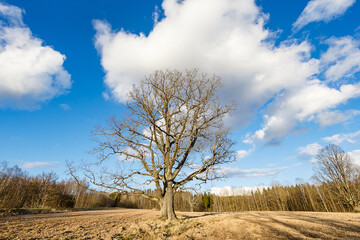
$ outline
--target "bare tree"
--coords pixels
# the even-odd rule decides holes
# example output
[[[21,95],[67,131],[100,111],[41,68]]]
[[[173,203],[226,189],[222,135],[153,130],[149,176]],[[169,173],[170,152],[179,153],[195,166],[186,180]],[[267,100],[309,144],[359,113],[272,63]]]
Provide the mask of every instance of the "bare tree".
[[[359,186],[356,181],[358,180],[359,176],[359,169],[353,162],[347,153],[345,153],[338,145],[332,144],[321,149],[317,156],[318,161],[315,170],[315,179],[320,182],[328,184],[332,186],[332,190],[342,198],[345,204],[347,204],[354,210],[358,210],[360,201],[359,190]]]
[[[108,159],[114,159],[114,155],[117,156],[118,167],[116,171],[110,171],[105,168],[96,173],[89,165],[83,167],[84,173],[88,180],[94,185],[124,193],[138,194],[158,202],[161,210],[160,216],[165,219],[175,219],[174,204],[174,193],[184,185],[193,180],[198,183],[216,179],[221,177],[216,169],[218,165],[228,163],[235,159],[232,147],[234,143],[229,137],[229,130],[224,128],[223,120],[232,110],[231,105],[222,105],[214,94],[222,82],[218,76],[209,77],[205,74],[201,74],[196,70],[188,70],[183,72],[166,70],[154,72],[130,91],[127,107],[128,112],[119,120],[114,117],[110,118],[105,127],[97,127],[94,133],[98,146],[94,151],[99,154],[98,166]],[[155,196],[147,195],[143,188],[151,184],[159,193]]]

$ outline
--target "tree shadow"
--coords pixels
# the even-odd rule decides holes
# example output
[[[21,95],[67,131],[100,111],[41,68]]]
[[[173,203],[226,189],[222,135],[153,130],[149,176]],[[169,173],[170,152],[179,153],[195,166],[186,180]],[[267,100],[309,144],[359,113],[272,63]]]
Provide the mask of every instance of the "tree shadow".
[[[290,239],[308,238],[327,239],[360,239],[360,230],[359,225],[329,219],[325,219],[318,217],[308,216],[300,214],[291,215],[289,214],[282,214],[276,213],[276,217],[274,217],[269,214],[263,214],[249,213],[249,216],[259,218],[259,220],[246,219],[246,221],[250,222],[256,225],[263,227],[265,232],[268,231],[279,238]],[[280,220],[278,217],[285,218]],[[303,224],[307,222],[307,226]]]
[[[350,222],[339,221],[330,219],[323,219],[315,217],[309,216],[301,216],[303,221],[313,222],[318,224],[325,225],[336,228],[337,229],[341,229],[345,231],[354,232],[360,233],[360,229],[359,225],[353,224]]]
[[[187,219],[193,219],[200,218],[208,216],[216,215],[220,215],[222,213],[207,213],[203,214],[199,216],[191,216],[183,215],[182,218],[186,220]]]
[[[300,238],[288,232],[279,230],[277,228],[265,223],[253,220],[247,220],[247,222],[251,223],[257,226],[260,226],[259,231],[261,231],[261,239],[269,239],[271,235],[272,240],[273,239],[298,239]]]

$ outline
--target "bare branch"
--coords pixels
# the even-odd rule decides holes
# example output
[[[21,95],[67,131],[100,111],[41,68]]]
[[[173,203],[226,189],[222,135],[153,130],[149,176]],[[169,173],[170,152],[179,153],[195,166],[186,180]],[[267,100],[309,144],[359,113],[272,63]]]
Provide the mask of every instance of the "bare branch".
[[[99,175],[94,174],[93,169],[83,167],[83,173],[92,185],[123,192],[128,191],[142,195],[146,193],[137,187],[140,182],[154,185],[161,194],[159,198],[165,213],[172,216],[171,203],[175,191],[192,180],[203,182],[220,178],[214,170],[217,165],[228,163],[234,160],[234,153],[231,149],[234,143],[230,140],[228,132],[223,125],[223,118],[233,110],[232,106],[221,104],[215,96],[215,92],[220,86],[220,78],[216,76],[209,77],[205,74],[199,74],[197,69],[182,72],[174,70],[157,71],[150,75],[130,92],[127,107],[128,112],[119,120],[110,117],[105,127],[99,127],[93,132],[98,146],[93,151],[99,155],[99,164],[104,164],[105,160],[112,159],[117,155],[130,162],[123,161],[123,166],[119,172],[100,171]],[[199,167],[188,172],[190,165]],[[127,167],[130,163],[135,167],[134,169]],[[200,156],[205,154],[209,156]]]

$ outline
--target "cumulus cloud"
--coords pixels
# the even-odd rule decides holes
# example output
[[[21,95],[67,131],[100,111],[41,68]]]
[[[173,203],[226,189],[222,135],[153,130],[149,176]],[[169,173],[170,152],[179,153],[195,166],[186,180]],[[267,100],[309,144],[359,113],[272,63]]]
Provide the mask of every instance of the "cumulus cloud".
[[[354,109],[345,111],[335,110],[339,106],[345,104],[348,100],[360,97],[360,82],[351,80],[356,80],[356,74],[360,72],[360,41],[350,37],[337,38],[333,37],[324,42],[330,46],[327,51],[320,56],[319,63],[319,71],[316,77],[324,76],[326,78],[322,81],[316,78],[306,80],[303,85],[296,88],[288,88],[278,95],[275,100],[270,104],[264,117],[263,127],[254,133],[247,136],[246,141],[252,143],[260,140],[270,142],[274,141],[278,142],[291,131],[298,122],[310,121],[315,120],[322,126],[328,126],[346,121],[360,114],[360,110]],[[337,81],[337,86],[334,87],[330,86],[333,81]]]
[[[249,144],[264,140],[270,144],[279,144],[282,138],[291,132],[299,122],[316,121],[325,126],[349,119],[352,115],[348,111],[335,120],[329,119],[337,107],[351,99],[360,96],[360,83],[339,83],[334,88],[329,84],[344,75],[350,76],[357,73],[355,57],[347,49],[356,49],[357,40],[346,38],[333,38],[324,43],[331,45],[328,50],[320,59],[311,58],[312,47],[306,40],[301,42],[294,39],[283,41],[278,45],[274,45],[274,33],[263,27],[268,18],[252,0],[187,0],[183,1],[171,0],[164,0],[162,6],[165,15],[161,20],[157,20],[151,32],[147,35],[141,33],[137,35],[121,30],[116,33],[106,21],[94,20],[94,27],[96,31],[95,45],[101,56],[101,63],[106,73],[105,80],[110,96],[120,102],[126,102],[128,92],[132,85],[138,83],[147,75],[158,69],[174,69],[199,68],[200,71],[221,76],[223,80],[223,87],[218,94],[223,101],[236,101],[239,110],[229,122],[234,126],[241,127],[247,125],[260,107],[266,106],[263,124],[260,129],[247,136],[245,142]],[[325,74],[330,80],[321,79]],[[242,151],[240,155],[245,156],[248,152]]]
[[[15,6],[0,3],[0,108],[31,109],[38,108],[42,102],[49,100],[57,96],[65,93],[71,86],[71,81],[69,73],[63,67],[65,56],[48,46],[44,46],[43,41],[33,35],[31,31],[23,22],[22,18],[23,10]]]
[[[298,150],[301,155],[303,155],[316,156],[318,153],[321,148],[322,150],[322,146],[316,142],[316,143],[309,144],[304,147],[299,147]]]
[[[314,79],[316,80],[307,81],[305,85],[298,89],[290,89],[276,99],[270,106],[267,113],[264,118],[263,128],[258,130],[253,134],[247,136],[247,142],[255,142],[260,140],[265,141],[272,141],[281,139],[289,133],[298,122],[310,121],[319,117],[319,121],[324,124],[332,122],[336,123],[340,122],[325,118],[333,116],[330,114],[325,115],[329,110],[347,102],[350,98],[356,98],[360,96],[360,83],[352,84],[342,84],[339,89],[329,87],[324,82]]]
[[[356,0],[310,0],[307,5],[297,20],[293,25],[293,31],[297,31],[302,28],[306,25],[312,22],[317,22],[321,21],[328,22],[344,14],[348,8],[354,4]]]
[[[218,196],[238,196],[251,195],[251,192],[255,192],[258,191],[262,192],[265,189],[271,188],[268,186],[263,186],[245,187],[233,188],[229,186],[224,186],[226,187],[212,187],[211,190],[211,194],[214,194]]]
[[[345,133],[336,134],[332,136],[326,137],[322,139],[324,141],[339,145],[340,144],[344,142],[353,143],[355,143],[358,139],[360,136],[360,131],[356,131],[358,132],[349,133],[345,134]]]
[[[272,40],[273,34],[263,26],[268,17],[262,13],[253,0],[236,1],[232,0],[188,0],[179,2],[175,0],[164,0],[162,6],[165,17],[158,22],[147,36],[143,34],[135,35],[122,30],[118,32],[113,31],[109,23],[97,20],[93,22],[96,30],[95,45],[101,55],[101,63],[106,73],[105,82],[113,97],[121,102],[126,101],[127,93],[132,85],[138,83],[147,75],[158,69],[172,68],[182,69],[198,67],[201,71],[222,76],[224,87],[221,93],[223,99],[236,100],[239,106],[241,114],[236,117],[240,123],[246,123],[259,106],[263,105],[277,93],[286,88],[301,85],[305,79],[317,72],[317,61],[309,59],[309,54],[311,47],[307,42],[285,42],[278,47],[273,46]]]
[[[53,167],[58,163],[56,162],[25,162],[21,167],[25,169],[30,169],[44,167]]]

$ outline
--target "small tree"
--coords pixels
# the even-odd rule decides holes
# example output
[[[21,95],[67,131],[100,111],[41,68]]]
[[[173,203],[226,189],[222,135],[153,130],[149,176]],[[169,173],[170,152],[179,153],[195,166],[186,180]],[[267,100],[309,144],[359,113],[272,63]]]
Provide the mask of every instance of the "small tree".
[[[228,105],[222,105],[214,95],[220,84],[220,78],[216,76],[210,77],[195,70],[188,70],[184,72],[166,70],[168,71],[156,71],[130,91],[127,107],[128,113],[118,120],[113,117],[109,119],[106,127],[98,127],[94,133],[99,146],[94,150],[99,154],[99,165],[114,155],[118,156],[120,168],[116,171],[103,170],[97,174],[88,165],[83,168],[85,175],[92,184],[124,193],[138,194],[158,202],[161,210],[160,216],[165,219],[172,219],[176,218],[174,210],[174,195],[176,191],[193,179],[199,183],[221,177],[216,170],[217,165],[228,163],[234,160],[233,142],[229,137],[229,131],[223,127],[223,119],[233,108]],[[154,196],[147,195],[142,186],[151,184],[156,188],[158,194]]]
[[[334,144],[331,144],[321,149],[317,156],[318,161],[315,167],[315,179],[320,182],[329,184],[334,192],[339,195],[339,197],[343,199],[344,203],[351,207],[354,210],[358,210],[360,202],[360,197],[359,193],[360,187],[357,182],[359,178],[359,169],[353,162],[349,155],[343,151],[340,147]]]

